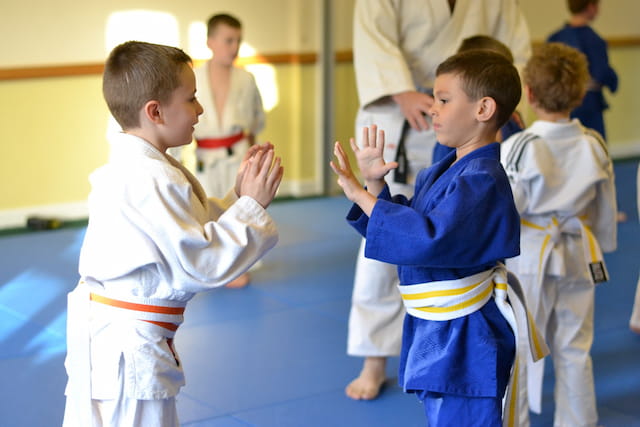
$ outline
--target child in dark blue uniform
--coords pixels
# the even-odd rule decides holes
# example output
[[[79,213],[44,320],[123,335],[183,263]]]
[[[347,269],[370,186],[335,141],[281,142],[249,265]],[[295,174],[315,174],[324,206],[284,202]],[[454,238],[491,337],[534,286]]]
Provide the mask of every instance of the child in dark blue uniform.
[[[616,92],[618,85],[618,77],[614,69],[610,66],[608,56],[606,42],[588,25],[597,17],[599,10],[599,0],[568,0],[568,6],[572,15],[568,23],[561,29],[549,36],[548,41],[565,43],[583,52],[587,58],[591,80],[586,94],[581,105],[572,111],[571,118],[578,118],[584,126],[596,130],[606,139],[603,111],[608,107],[601,88],[608,87],[611,92]]]

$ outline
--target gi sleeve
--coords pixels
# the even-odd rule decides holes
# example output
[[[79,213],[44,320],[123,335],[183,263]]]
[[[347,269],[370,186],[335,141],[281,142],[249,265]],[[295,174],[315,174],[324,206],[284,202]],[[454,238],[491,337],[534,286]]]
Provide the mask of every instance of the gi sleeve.
[[[381,199],[375,205],[366,230],[365,256],[392,264],[448,268],[465,268],[517,255],[519,251],[519,217],[515,209],[506,177],[498,178],[491,173],[476,172],[456,177],[448,187],[446,195],[430,211],[423,206],[415,206],[416,200],[409,206]]]
[[[502,41],[508,46],[512,53],[514,58],[514,64],[521,73],[527,61],[531,54],[531,44],[529,30],[524,16],[517,1],[509,0],[503,0],[501,3],[502,12],[498,21],[498,26],[494,35],[497,39]]]
[[[250,73],[249,73],[251,80],[251,118],[249,128],[249,132],[254,135],[256,135],[264,129],[265,125],[265,114],[262,99],[257,85],[254,76]]]
[[[599,151],[597,156],[601,164],[602,178],[596,185],[596,195],[593,209],[589,214],[592,230],[603,252],[613,252],[617,247],[617,201],[615,187],[615,180],[612,162],[608,154],[602,147],[594,145],[593,149]]]
[[[209,199],[209,208],[216,210],[216,214],[209,213],[207,209],[197,198],[189,185],[177,176],[167,182],[156,182],[149,194],[140,204],[139,215],[154,219],[145,224],[149,229],[147,233],[156,244],[170,270],[174,287],[183,291],[196,292],[211,287],[224,285],[245,271],[277,243],[278,236],[275,224],[266,211],[252,198],[244,196],[235,201],[227,208],[224,203],[217,206],[214,199]],[[227,198],[225,203],[231,202],[232,198]]]
[[[600,84],[609,88],[612,92],[616,92],[618,87],[618,77],[616,72],[610,65],[608,57],[607,46],[606,42],[595,33],[593,35],[593,39],[584,47],[586,51],[585,53],[589,60],[589,70],[592,78]]]
[[[389,0],[356,0],[354,12],[353,37],[354,64],[359,100],[361,105],[365,108],[371,104],[385,97],[398,93],[415,89],[410,69],[401,50],[400,29],[400,20],[398,6]]]

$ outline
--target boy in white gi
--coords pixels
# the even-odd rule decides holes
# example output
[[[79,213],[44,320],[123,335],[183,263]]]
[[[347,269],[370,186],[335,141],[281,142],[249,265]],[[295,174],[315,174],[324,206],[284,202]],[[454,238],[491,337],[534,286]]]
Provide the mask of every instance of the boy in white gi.
[[[507,261],[507,266],[518,275],[536,322],[550,346],[555,372],[555,426],[596,426],[597,414],[590,350],[593,338],[594,285],[608,279],[601,252],[616,250],[616,205],[613,168],[606,146],[598,132],[583,127],[578,119],[570,119],[570,112],[582,101],[589,79],[586,57],[577,50],[561,43],[547,43],[536,50],[524,69],[524,80],[527,99],[538,119],[522,133],[516,134],[502,144],[501,159],[509,177],[517,207],[522,217],[520,257]],[[541,393],[544,363],[525,362],[528,379],[528,398],[532,411],[541,412]],[[527,398],[523,395],[520,401],[521,416],[528,421]]]
[[[67,327],[67,358],[65,362],[68,378],[64,426],[178,426],[175,397],[184,383],[183,371],[173,340],[187,303],[196,293],[223,285],[241,274],[274,246],[277,240],[276,226],[265,210],[272,200],[282,177],[282,168],[270,144],[252,146],[238,172],[236,184],[223,199],[209,199],[195,177],[165,151],[169,148],[188,144],[202,109],[196,97],[195,79],[189,56],[177,48],[140,42],[128,42],[115,47],[106,62],[103,80],[103,93],[109,109],[124,131],[112,137],[109,162],[91,175],[92,190],[89,199],[89,222],[79,260],[80,283],[69,295]]]
[[[399,288],[407,313],[404,320],[399,381],[405,391],[416,394],[424,404],[429,426],[502,426],[502,405],[514,358],[516,324],[523,338],[529,329],[526,312],[517,280],[508,273],[500,261],[519,254],[519,220],[505,172],[500,163],[499,144],[495,142],[497,130],[508,120],[520,99],[521,88],[517,70],[503,55],[488,51],[472,50],[451,56],[437,68],[434,89],[434,104],[429,110],[438,141],[457,150],[417,175],[414,195],[410,200],[401,194],[392,196],[384,178],[398,163],[384,161],[384,133],[376,134],[376,127],[364,130],[362,148],[350,141],[367,188],[362,187],[353,173],[343,148],[337,142],[334,151],[338,161],[330,163],[346,196],[355,203],[347,217],[351,225],[366,238],[364,256],[398,265]],[[517,414],[511,411],[515,391],[506,398],[504,423],[518,426]],[[535,360],[545,355],[544,342],[530,348],[536,351]]]
[[[353,37],[354,67],[360,105],[355,125],[358,144],[362,127],[374,124],[385,130],[387,141],[384,154],[386,161],[394,161],[398,155],[401,138],[407,162],[402,174],[395,171],[387,175],[386,180],[393,194],[401,193],[409,197],[413,194],[415,177],[420,170],[430,165],[436,138],[427,116],[433,101],[432,93],[436,67],[456,51],[465,38],[479,34],[487,34],[506,44],[514,54],[516,67],[523,67],[530,54],[530,40],[527,26],[517,0],[356,0],[354,10]],[[365,358],[361,372],[344,390],[350,398],[368,400],[377,397],[386,377],[385,369],[387,357],[398,355],[400,350],[401,330],[404,313],[402,302],[396,287],[398,282],[396,266],[363,257],[364,241],[358,254],[349,322],[347,354]]]

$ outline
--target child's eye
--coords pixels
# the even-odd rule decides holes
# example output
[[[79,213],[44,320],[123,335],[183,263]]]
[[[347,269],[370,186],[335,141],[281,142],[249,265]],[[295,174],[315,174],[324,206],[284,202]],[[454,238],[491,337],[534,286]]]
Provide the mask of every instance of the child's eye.
[[[448,101],[448,99],[441,99],[443,98],[439,99],[439,102],[442,104],[446,104]]]

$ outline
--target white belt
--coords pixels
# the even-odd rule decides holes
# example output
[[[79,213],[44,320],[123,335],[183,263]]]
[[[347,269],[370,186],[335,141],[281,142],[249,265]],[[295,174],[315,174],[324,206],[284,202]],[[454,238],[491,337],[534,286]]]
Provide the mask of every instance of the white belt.
[[[91,384],[90,321],[93,316],[109,316],[109,318],[139,320],[148,328],[155,331],[170,340],[174,337],[176,330],[183,320],[183,313],[186,306],[186,302],[130,297],[125,300],[108,298],[101,293],[102,287],[98,285],[93,285],[81,280],[76,288],[68,294],[67,323],[67,358],[65,362],[68,366],[69,379],[66,391],[68,398],[76,399],[80,407],[81,412],[78,416],[81,425],[92,426]]]
[[[517,330],[526,328],[528,339],[527,346],[533,360],[537,361],[549,354],[549,350],[526,307],[524,294],[517,278],[508,272],[501,263],[494,268],[474,275],[459,279],[433,282],[399,287],[407,312],[411,315],[423,319],[440,321],[450,320],[468,315],[480,309],[492,296],[495,300],[496,305],[511,327],[516,338],[516,352],[514,366],[512,370],[506,395],[503,405],[503,425],[508,426],[519,426],[519,414],[516,402],[518,395],[518,376],[519,364],[518,350],[520,346],[517,342],[520,336]]]

